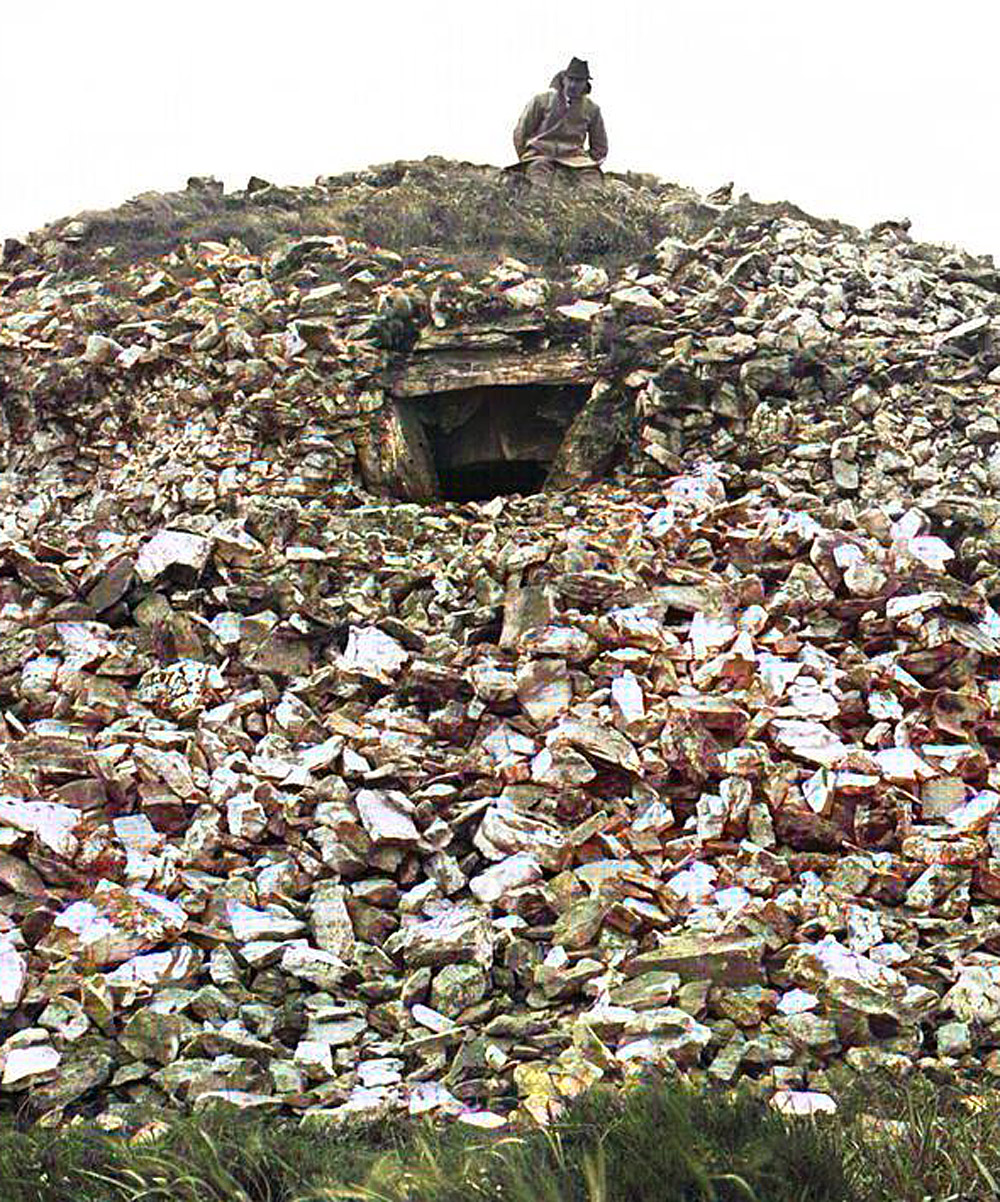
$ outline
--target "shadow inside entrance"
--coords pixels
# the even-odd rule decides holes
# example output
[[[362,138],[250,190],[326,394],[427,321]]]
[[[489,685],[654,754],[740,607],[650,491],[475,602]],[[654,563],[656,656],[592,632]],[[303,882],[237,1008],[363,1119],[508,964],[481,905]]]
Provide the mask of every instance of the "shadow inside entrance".
[[[496,496],[540,492],[572,421],[585,402],[589,391],[587,386],[538,384],[532,385],[480,387],[450,391],[399,402],[403,428],[409,430],[410,454],[419,454],[416,444],[422,444],[428,460],[424,476],[435,481],[438,498],[451,501],[484,501]]]
[[[493,460],[449,468],[439,472],[442,499],[450,501],[485,501],[497,496],[534,493],[541,490],[548,474],[549,463],[530,460],[507,461]]]

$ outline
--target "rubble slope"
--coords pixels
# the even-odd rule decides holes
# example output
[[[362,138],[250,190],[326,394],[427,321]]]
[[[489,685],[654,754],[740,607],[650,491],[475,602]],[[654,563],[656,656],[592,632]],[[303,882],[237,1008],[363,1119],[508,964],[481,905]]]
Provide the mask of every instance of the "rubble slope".
[[[630,265],[616,262],[622,243],[539,267],[514,257],[517,232],[547,221],[571,249],[589,226],[575,199],[518,196],[494,171],[426,163],[304,190],[303,209],[362,186],[367,212],[406,211],[417,188],[439,208],[448,246],[382,245],[355,237],[348,221],[248,245],[198,236],[191,197],[146,199],[174,241],[153,260],[133,241],[116,250],[113,222],[79,218],[3,248],[0,287],[0,1091],[35,1116],[95,1115],[110,1129],[162,1105],[286,1108],[320,1122],[402,1107],[500,1124],[515,1108],[544,1121],[575,1091],[660,1066],[727,1082],[747,1076],[791,1106],[869,1069],[1000,1072],[1000,714],[997,531],[1000,280],[989,261],[911,241],[901,222],[863,233],[783,205],[711,204],[689,191],[638,178],[609,181],[604,214],[650,234]],[[489,383],[498,346],[526,379],[540,355],[568,356],[588,390],[543,492],[472,502],[415,501],[403,459],[400,373],[442,360]],[[486,248],[460,188],[506,197],[505,242]]]

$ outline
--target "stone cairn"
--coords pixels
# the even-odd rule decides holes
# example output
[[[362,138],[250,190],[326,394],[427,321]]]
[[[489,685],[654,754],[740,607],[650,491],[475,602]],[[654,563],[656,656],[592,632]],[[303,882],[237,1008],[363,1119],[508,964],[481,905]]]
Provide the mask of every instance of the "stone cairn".
[[[545,1123],[580,1090],[658,1070],[726,1084],[749,1078],[783,1110],[829,1109],[847,1081],[878,1069],[1000,1076],[1000,423],[1000,277],[987,260],[912,241],[903,222],[864,233],[781,206],[710,204],[688,193],[662,203],[663,239],[623,272],[583,263],[555,278],[507,257],[481,273],[333,235],[292,238],[257,256],[234,242],[188,242],[158,260],[116,266],[115,248],[96,248],[70,271],[59,254],[86,236],[86,221],[66,222],[23,244],[7,240],[0,263],[0,1091],[35,1118],[127,1129],[154,1108],[265,1107],[319,1124],[388,1111],[438,1112],[490,1127],[524,1114]],[[574,350],[590,367],[590,394],[564,448],[561,488],[471,503],[393,499],[381,437],[399,364],[447,336],[527,328],[546,346]],[[596,468],[594,415],[610,429]]]

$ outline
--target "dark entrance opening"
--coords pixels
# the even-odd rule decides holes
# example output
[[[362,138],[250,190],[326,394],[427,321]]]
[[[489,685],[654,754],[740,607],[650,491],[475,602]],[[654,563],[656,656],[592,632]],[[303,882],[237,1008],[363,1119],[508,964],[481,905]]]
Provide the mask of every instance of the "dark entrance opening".
[[[542,489],[569,427],[584,404],[590,391],[588,385],[533,384],[510,386],[481,386],[416,397],[397,402],[403,427],[409,431],[409,443],[420,442],[429,460],[427,476],[434,482],[436,495],[450,501],[483,501],[499,495],[526,494]]]
[[[443,500],[458,501],[485,501],[501,495],[528,494],[541,491],[546,479],[549,465],[535,461],[500,461],[473,464],[449,469],[447,474],[441,476],[441,496]]]

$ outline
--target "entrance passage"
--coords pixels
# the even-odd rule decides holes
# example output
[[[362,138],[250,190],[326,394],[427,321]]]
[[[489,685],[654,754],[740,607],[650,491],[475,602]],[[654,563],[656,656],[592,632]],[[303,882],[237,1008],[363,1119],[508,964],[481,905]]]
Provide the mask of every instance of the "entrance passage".
[[[424,475],[438,498],[454,501],[483,501],[499,495],[526,494],[540,491],[571,423],[588,398],[588,385],[533,384],[510,386],[480,386],[396,401],[401,426],[410,445],[410,455],[428,458]]]
[[[518,494],[523,495],[540,491],[545,483],[548,465],[542,462],[525,460],[509,461],[498,460],[451,468],[441,478],[441,499],[456,501],[485,501],[497,496]]]

